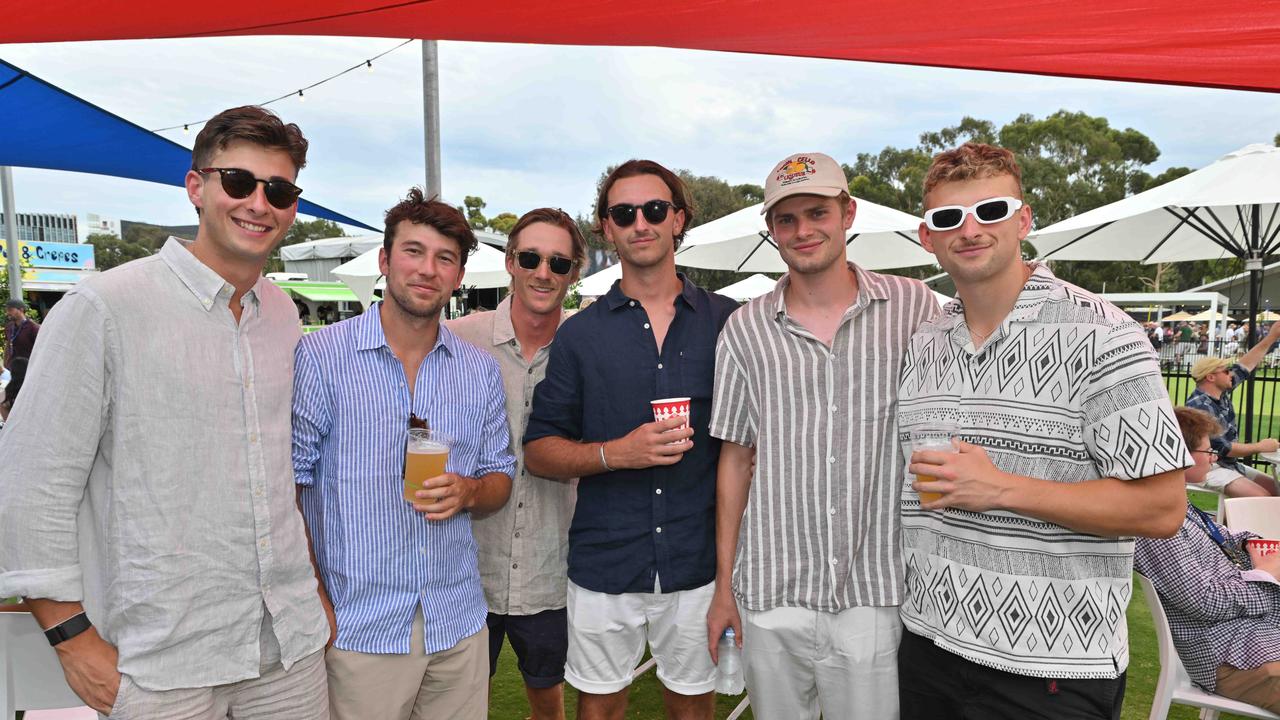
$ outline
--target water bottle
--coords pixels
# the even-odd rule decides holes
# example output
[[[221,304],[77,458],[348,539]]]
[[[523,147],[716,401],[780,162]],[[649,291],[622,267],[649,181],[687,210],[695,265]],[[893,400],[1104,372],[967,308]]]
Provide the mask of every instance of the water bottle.
[[[718,658],[716,684],[715,689],[717,693],[725,695],[739,695],[744,691],[745,683],[741,663],[741,652],[736,643],[736,636],[732,627],[727,627],[718,644]]]

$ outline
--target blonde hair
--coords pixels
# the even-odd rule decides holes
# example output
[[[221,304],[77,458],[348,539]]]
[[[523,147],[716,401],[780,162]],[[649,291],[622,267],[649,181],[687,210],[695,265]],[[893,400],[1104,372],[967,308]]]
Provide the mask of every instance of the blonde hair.
[[[1022,176],[1020,168],[1012,152],[1004,148],[988,144],[969,142],[951,150],[940,153],[934,157],[926,175],[923,188],[923,199],[927,208],[927,199],[929,192],[939,184],[1007,175],[1013,178],[1017,186],[1018,198],[1022,196]]]

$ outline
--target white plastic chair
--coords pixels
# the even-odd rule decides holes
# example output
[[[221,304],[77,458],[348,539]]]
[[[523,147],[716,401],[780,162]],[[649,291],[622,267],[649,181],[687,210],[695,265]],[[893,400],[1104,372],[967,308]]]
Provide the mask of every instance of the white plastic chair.
[[[1160,670],[1149,720],[1166,720],[1171,704],[1178,704],[1201,708],[1200,720],[1217,720],[1220,712],[1228,712],[1242,716],[1267,720],[1280,720],[1280,716],[1258,707],[1205,691],[1192,683],[1175,648],[1167,617],[1152,583],[1144,575],[1136,574],[1152,616],[1157,641]]]
[[[55,653],[29,612],[0,612],[0,706],[4,720],[14,720],[16,711],[57,709],[83,707],[84,703],[67,685],[63,671]]]
[[[1280,539],[1280,497],[1243,497],[1225,499],[1225,521],[1228,528],[1236,532],[1247,530],[1254,532],[1267,539]]]

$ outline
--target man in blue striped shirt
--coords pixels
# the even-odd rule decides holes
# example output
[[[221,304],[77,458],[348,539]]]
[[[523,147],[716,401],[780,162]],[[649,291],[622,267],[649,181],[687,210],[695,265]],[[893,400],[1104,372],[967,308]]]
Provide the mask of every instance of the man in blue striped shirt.
[[[440,312],[462,281],[467,254],[476,248],[476,239],[459,211],[416,190],[388,212],[380,268],[387,281],[386,298],[361,315],[307,336],[297,349],[293,417],[295,474],[319,572],[336,613],[338,637],[326,655],[332,716],[337,720],[353,718],[409,719],[429,716],[481,720],[487,717],[487,609],[480,581],[469,513],[495,511],[508,500],[514,468],[501,375],[496,360],[439,325]],[[413,505],[404,501],[402,484],[408,427],[417,419],[453,438],[445,474],[426,480]]]

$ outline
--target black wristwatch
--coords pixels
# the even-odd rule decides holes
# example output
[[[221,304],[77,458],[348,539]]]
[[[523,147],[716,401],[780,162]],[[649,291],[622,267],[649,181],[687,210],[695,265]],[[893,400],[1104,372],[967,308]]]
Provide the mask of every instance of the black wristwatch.
[[[44,632],[51,646],[55,646],[80,634],[89,629],[92,625],[85,613],[81,612],[46,630]]]

